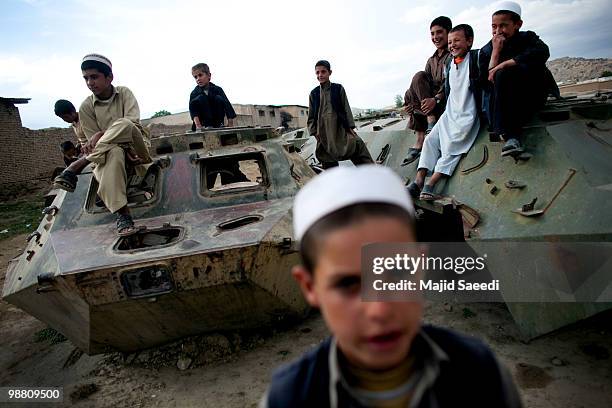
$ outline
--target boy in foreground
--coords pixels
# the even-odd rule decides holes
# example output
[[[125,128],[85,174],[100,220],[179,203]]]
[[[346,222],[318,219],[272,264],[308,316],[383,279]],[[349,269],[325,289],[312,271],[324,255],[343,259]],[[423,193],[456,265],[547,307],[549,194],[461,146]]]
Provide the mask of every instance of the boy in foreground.
[[[505,141],[502,151],[502,156],[519,154],[524,151],[521,141],[521,129],[526,122],[535,112],[543,107],[549,90],[550,76],[545,64],[549,56],[548,46],[532,31],[519,31],[523,24],[521,17],[521,7],[516,3],[509,0],[497,4],[492,17],[492,31],[493,37],[480,51],[480,69],[485,88],[485,107],[487,111],[492,132]]]
[[[478,50],[471,50],[474,38],[473,28],[466,24],[460,24],[451,30],[448,37],[449,48],[452,56],[445,69],[445,79],[444,86],[448,101],[446,109],[425,141],[422,153],[417,168],[415,180],[407,187],[413,198],[419,198],[423,200],[435,200],[434,189],[436,184],[442,177],[451,177],[463,154],[467,153],[473,144],[478,134],[480,126],[481,96],[479,81]],[[428,174],[432,175],[425,185],[425,178]]]
[[[434,53],[427,61],[424,71],[419,71],[414,75],[409,89],[405,92],[404,101],[404,110],[409,116],[408,128],[414,130],[416,135],[415,144],[409,150],[407,155],[402,164],[406,165],[416,160],[420,155],[425,137],[429,133],[444,110],[444,71],[450,56],[448,48],[448,34],[452,27],[451,19],[442,15],[432,21],[430,25],[431,40],[436,49]]]
[[[126,87],[112,85],[113,78],[112,65],[109,59],[99,54],[87,54],[80,65],[87,86],[93,93],[82,102],[79,111],[79,116],[87,142],[82,148],[83,156],[73,163],[54,179],[54,187],[73,192],[76,187],[78,176],[89,163],[94,163],[93,174],[99,185],[97,193],[110,212],[117,214],[117,234],[122,237],[137,232],[127,204],[127,181],[126,162],[130,162],[138,175],[146,174],[146,164],[152,162],[148,149],[150,145],[149,135],[140,123],[140,114],[138,104],[132,92]]]
[[[361,246],[370,243],[415,242],[414,209],[401,179],[389,169],[381,166],[361,166],[356,168],[336,168],[317,176],[298,193],[294,205],[294,231],[300,245],[303,264],[294,268],[293,272],[309,304],[320,309],[332,336],[294,362],[275,372],[270,385],[259,406],[266,407],[439,407],[456,406],[517,407],[521,405],[516,389],[507,372],[497,361],[490,349],[480,341],[445,329],[421,325],[423,306],[421,302],[365,302],[361,300]]]
[[[309,133],[315,137],[317,141],[315,154],[324,169],[338,166],[338,160],[350,160],[356,165],[374,163],[370,154],[364,142],[357,134],[351,109],[344,89],[341,84],[331,83],[329,78],[332,72],[330,63],[325,60],[320,60],[315,65],[315,74],[320,85],[313,89],[309,96],[308,127]]]
[[[192,67],[192,75],[196,82],[196,86],[190,95],[189,106],[190,113],[192,120],[192,131],[199,130],[203,128],[219,128],[224,126],[224,118],[227,116],[229,128],[233,126],[233,120],[237,116],[232,106],[222,88],[210,82],[211,78],[211,73],[208,65],[204,63],[198,63]]]

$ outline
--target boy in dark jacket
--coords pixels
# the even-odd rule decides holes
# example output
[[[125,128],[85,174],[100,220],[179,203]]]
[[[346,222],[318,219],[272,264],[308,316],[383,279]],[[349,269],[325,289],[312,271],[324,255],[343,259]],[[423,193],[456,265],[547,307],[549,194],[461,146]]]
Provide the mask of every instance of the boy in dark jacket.
[[[330,64],[327,60],[319,60],[315,66],[315,73],[320,85],[312,90],[309,97],[308,132],[317,139],[316,156],[324,169],[338,166],[338,160],[351,160],[355,165],[373,163],[371,156],[364,142],[357,134],[351,109],[344,89],[342,85],[330,82],[329,78],[332,72]]]
[[[361,252],[364,245],[370,243],[415,242],[415,212],[402,180],[391,169],[381,166],[365,165],[331,169],[316,177],[302,188],[295,200],[293,210],[294,233],[299,242],[303,264],[294,268],[293,273],[309,303],[320,310],[332,336],[294,362],[275,372],[270,385],[259,406],[266,407],[444,407],[448,406],[517,407],[521,405],[516,389],[507,372],[497,361],[490,349],[480,341],[445,329],[421,325],[423,305],[420,301],[407,302],[361,301]]]
[[[189,108],[191,117],[193,121],[192,126],[192,130],[197,130],[208,127],[217,128],[224,126],[224,118],[227,117],[229,127],[233,127],[233,119],[237,116],[232,106],[222,88],[210,82],[211,78],[211,73],[208,65],[204,63],[198,63],[192,67],[192,75],[196,81],[197,85],[190,95]]]
[[[521,128],[531,116],[544,105],[548,91],[549,79],[545,64],[549,56],[548,46],[532,31],[519,31],[523,24],[520,6],[513,1],[500,2],[492,16],[493,38],[480,51],[480,69],[485,88],[484,108],[487,112],[490,125],[490,130],[506,141],[502,149],[502,156],[518,154],[524,150],[521,144]]]

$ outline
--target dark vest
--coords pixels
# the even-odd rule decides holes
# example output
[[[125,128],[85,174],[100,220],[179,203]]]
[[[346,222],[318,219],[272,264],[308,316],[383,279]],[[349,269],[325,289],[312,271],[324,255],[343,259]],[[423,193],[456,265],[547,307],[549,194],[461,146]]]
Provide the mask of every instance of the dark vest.
[[[331,101],[332,107],[334,111],[337,115],[339,120],[342,125],[346,130],[350,130],[347,118],[347,112],[345,112],[340,96],[341,85],[336,83],[331,83]],[[320,85],[311,91],[313,101],[314,121],[314,126],[317,127],[319,108],[320,110],[320,92],[321,94]]]
[[[469,79],[470,83],[469,88],[475,98],[477,110],[480,116],[482,116],[483,106],[483,97],[479,64],[479,49],[473,49],[469,51],[470,56],[469,75]],[[445,96],[448,100],[451,91],[450,87],[449,78],[450,70],[454,62],[453,63],[454,58],[451,56],[449,59],[445,68],[445,77],[444,84]]]
[[[508,405],[506,395],[498,364],[493,354],[487,346],[479,340],[455,333],[449,330],[432,326],[425,326],[421,329],[448,355],[449,360],[441,362],[439,375],[434,384],[423,395],[419,407],[427,407],[430,401],[434,400],[442,407],[504,407]],[[327,339],[316,348],[308,352],[297,361],[276,371],[273,375],[271,384],[268,391],[268,408],[329,407],[329,354],[331,339]],[[349,397],[345,395],[338,395],[339,406]],[[350,406],[356,403],[351,401]]]

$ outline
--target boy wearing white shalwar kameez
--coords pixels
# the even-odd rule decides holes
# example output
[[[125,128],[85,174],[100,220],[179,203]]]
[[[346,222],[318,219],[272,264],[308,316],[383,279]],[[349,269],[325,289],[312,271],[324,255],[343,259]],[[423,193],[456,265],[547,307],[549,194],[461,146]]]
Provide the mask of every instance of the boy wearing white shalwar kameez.
[[[452,29],[449,34],[449,47],[452,57],[449,61],[446,70],[445,84],[447,99],[446,109],[425,141],[418,166],[418,170],[414,182],[410,184],[408,188],[413,197],[418,197],[423,200],[431,200],[435,198],[433,192],[435,184],[444,176],[452,175],[463,154],[467,153],[477,137],[479,130],[480,95],[478,83],[478,50],[470,51],[473,41],[473,30],[469,25],[461,24]],[[428,175],[432,176],[425,185],[425,178]]]

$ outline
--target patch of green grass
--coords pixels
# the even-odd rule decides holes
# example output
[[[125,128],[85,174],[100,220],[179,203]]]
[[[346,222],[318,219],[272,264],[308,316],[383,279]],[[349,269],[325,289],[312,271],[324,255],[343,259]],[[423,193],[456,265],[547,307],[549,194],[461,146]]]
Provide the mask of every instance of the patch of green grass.
[[[63,342],[68,339],[60,333],[54,329],[49,327],[35,333],[35,342],[42,342],[47,341],[53,344],[57,344]]]
[[[0,234],[0,240],[8,238],[15,235],[34,231],[38,226],[42,218],[41,212],[44,207],[44,200],[42,194],[37,194],[26,197],[22,197],[12,201],[4,202],[0,202],[0,231],[8,230],[8,232]]]

